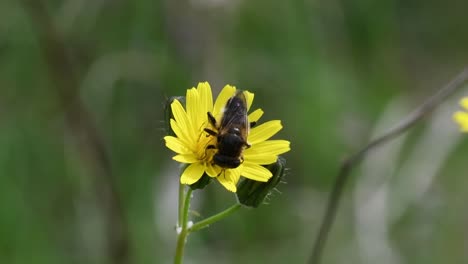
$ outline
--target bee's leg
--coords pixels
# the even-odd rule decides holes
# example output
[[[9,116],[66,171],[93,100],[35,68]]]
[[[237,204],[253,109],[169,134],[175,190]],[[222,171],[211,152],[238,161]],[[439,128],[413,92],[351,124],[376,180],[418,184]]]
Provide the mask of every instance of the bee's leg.
[[[226,177],[225,170],[223,170],[225,169],[221,170],[219,174],[218,173],[217,177],[221,176],[222,173],[224,178]]]
[[[206,149],[205,147],[205,152],[202,158],[205,159],[207,154],[207,152],[206,154],[207,150],[212,149],[216,149],[216,146],[214,145],[207,145]]]
[[[250,128],[253,128],[257,123],[255,120],[254,122],[250,122],[249,124]],[[251,147],[251,143],[250,145],[247,141],[245,142],[244,143],[246,147],[246,148],[250,148]]]
[[[251,146],[251,144],[246,140],[241,143],[247,148],[250,148]]]
[[[207,112],[208,119],[211,125],[214,125],[212,126],[217,127],[216,124],[216,120],[214,116],[213,116],[211,112]]]
[[[217,133],[214,131],[210,129],[206,128],[203,130],[209,134],[209,135],[213,136],[217,136]]]

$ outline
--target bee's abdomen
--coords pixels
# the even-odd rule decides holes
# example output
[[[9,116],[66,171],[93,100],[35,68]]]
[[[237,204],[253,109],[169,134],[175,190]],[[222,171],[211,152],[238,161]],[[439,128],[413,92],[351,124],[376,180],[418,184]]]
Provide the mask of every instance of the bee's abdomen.
[[[241,163],[241,155],[246,143],[244,141],[241,137],[235,134],[226,134],[218,137],[218,152],[214,155],[213,159],[214,163],[222,167],[227,168],[234,168],[238,167]]]
[[[218,153],[222,155],[231,156],[239,156],[242,152],[245,145],[245,143],[243,139],[239,136],[234,134],[225,134],[227,135],[219,136],[218,139]]]
[[[214,163],[221,167],[226,168],[236,168],[241,164],[241,160],[240,157],[234,157],[217,154],[215,154],[213,158]]]

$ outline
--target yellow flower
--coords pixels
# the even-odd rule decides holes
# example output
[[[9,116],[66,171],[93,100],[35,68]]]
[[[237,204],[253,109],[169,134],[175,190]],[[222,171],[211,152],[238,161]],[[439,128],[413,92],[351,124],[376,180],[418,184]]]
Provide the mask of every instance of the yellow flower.
[[[467,111],[458,111],[454,113],[453,117],[454,121],[458,123],[462,132],[468,132],[468,97],[464,97],[460,102],[460,105]]]
[[[213,163],[213,157],[217,150],[208,146],[216,146],[217,138],[206,133],[205,128],[216,130],[209,122],[207,113],[211,112],[219,124],[223,114],[223,109],[229,99],[235,95],[236,87],[225,85],[213,105],[211,86],[206,82],[198,84],[197,88],[188,89],[186,95],[186,105],[185,109],[178,100],[174,100],[171,105],[172,114],[174,118],[170,120],[170,125],[176,136],[168,136],[164,137],[167,147],[178,154],[172,158],[181,163],[189,164],[182,174],[180,179],[181,183],[191,185],[198,181],[204,173],[211,177],[215,178],[229,191],[236,192],[236,186],[241,176],[257,181],[266,182],[272,177],[272,173],[262,166],[276,162],[279,155],[290,150],[289,141],[283,140],[268,140],[282,128],[281,122],[277,120],[268,121],[251,129],[246,140],[251,146],[243,151],[243,162],[239,167],[232,169],[223,168]],[[262,109],[257,109],[248,115],[248,123],[257,122],[263,114]],[[255,95],[247,91],[243,91],[247,101],[247,108],[250,109]]]

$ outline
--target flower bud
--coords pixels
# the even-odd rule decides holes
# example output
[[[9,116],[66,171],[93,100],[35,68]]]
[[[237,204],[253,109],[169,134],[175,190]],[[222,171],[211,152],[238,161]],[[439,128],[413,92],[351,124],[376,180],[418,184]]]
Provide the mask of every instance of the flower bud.
[[[239,203],[245,206],[250,207],[256,208],[262,204],[265,199],[278,184],[283,178],[286,160],[280,156],[279,156],[276,162],[265,167],[273,173],[272,177],[266,182],[261,182],[252,180],[247,178],[242,181],[237,188],[237,192],[236,193]]]

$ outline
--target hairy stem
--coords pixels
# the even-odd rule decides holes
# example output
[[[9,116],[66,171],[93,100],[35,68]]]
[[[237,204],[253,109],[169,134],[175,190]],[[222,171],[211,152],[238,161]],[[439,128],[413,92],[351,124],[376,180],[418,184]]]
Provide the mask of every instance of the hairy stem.
[[[189,229],[190,232],[198,231],[199,230],[205,228],[214,223],[230,215],[235,212],[240,208],[241,208],[241,205],[236,203],[230,207],[219,213],[209,217],[201,221],[196,223],[191,227]]]
[[[189,233],[188,226],[188,215],[190,206],[190,202],[192,195],[192,189],[188,188],[187,192],[185,195],[184,202],[181,204],[179,200],[179,213],[183,213],[181,218],[179,214],[179,219],[181,219],[181,223],[178,223],[177,230],[178,235],[177,240],[176,250],[174,260],[174,264],[181,264],[183,260],[186,241]],[[179,199],[181,197],[179,192]],[[182,189],[181,187],[183,193],[183,186]],[[182,210],[180,209],[182,206]]]

